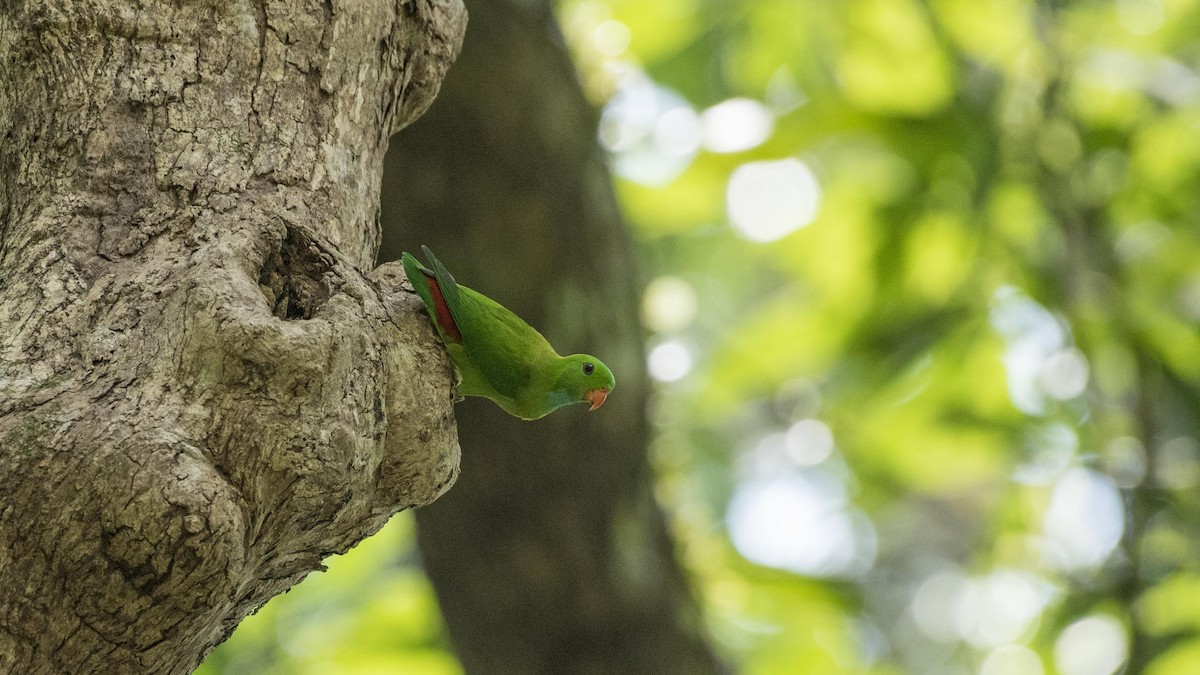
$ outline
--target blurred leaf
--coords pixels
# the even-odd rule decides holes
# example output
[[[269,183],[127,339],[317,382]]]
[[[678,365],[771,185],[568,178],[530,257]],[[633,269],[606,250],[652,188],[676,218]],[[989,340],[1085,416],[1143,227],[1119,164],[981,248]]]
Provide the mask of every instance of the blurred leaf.
[[[642,3],[631,0],[615,0],[609,4],[614,18],[622,22],[629,27],[632,40],[630,46],[631,51],[646,62],[652,63],[672,54],[697,39],[707,27],[704,22],[706,18],[701,12],[697,0],[664,0],[653,3]]]
[[[932,3],[937,16],[947,31],[965,53],[983,62],[1000,68],[1012,74],[1018,74],[1023,60],[1037,57],[1039,51],[1034,32],[1032,3],[1025,0],[938,0]]]
[[[727,179],[727,172],[704,162],[694,162],[692,166],[668,185],[660,187],[645,186],[625,179],[617,182],[618,193],[627,212],[636,217],[637,226],[648,236],[655,237],[686,232],[718,223],[724,216],[725,183]]]
[[[1200,640],[1191,640],[1175,646],[1151,662],[1145,670],[1145,675],[1177,675],[1195,670],[1195,665],[1200,662]]]
[[[954,91],[954,76],[952,63],[937,43],[921,8],[910,0],[856,0],[848,4],[847,37],[838,61],[838,73],[845,94],[850,101],[871,111],[918,115],[931,114],[946,105]]]
[[[975,245],[969,232],[960,219],[950,213],[930,213],[915,223],[906,241],[906,261],[907,285],[916,296],[934,305],[940,305],[949,299],[966,279],[973,262]]]
[[[1148,632],[1158,635],[1168,635],[1174,633],[1189,633],[1200,632],[1200,604],[1182,600],[1200,597],[1200,575],[1193,573],[1179,573],[1172,576],[1154,586],[1138,600],[1136,608]]]

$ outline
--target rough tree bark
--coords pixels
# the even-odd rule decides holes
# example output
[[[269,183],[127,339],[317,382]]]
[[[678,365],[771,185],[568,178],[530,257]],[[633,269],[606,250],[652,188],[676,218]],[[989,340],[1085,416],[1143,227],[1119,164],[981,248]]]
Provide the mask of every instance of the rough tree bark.
[[[603,358],[617,374],[617,388],[599,412],[572,407],[532,423],[512,419],[489,402],[468,398],[457,413],[464,454],[464,473],[454,490],[434,504],[416,511],[421,549],[455,647],[467,672],[491,675],[552,673],[703,674],[721,670],[705,640],[704,622],[676,559],[647,465],[646,381],[632,245],[618,213],[607,170],[596,144],[597,114],[584,98],[548,2],[484,0],[468,4],[473,22],[462,53],[431,112],[394,141],[385,182],[385,257],[427,242],[463,282],[487,293],[539,327],[560,351],[585,351]]]
[[[457,477],[458,453],[446,359],[415,296],[401,288],[403,274],[392,264],[370,271],[378,244],[377,197],[388,136],[424,112],[458,50],[467,17],[459,0],[268,0],[246,1],[6,0],[0,8],[0,672],[188,672],[247,614],[380,526],[397,510],[433,501]]]

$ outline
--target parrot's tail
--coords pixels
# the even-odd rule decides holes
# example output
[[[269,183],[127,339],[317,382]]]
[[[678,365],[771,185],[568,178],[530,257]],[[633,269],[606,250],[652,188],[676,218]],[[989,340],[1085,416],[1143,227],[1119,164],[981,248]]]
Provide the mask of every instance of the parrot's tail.
[[[451,343],[462,343],[461,333],[447,302],[440,283],[439,275],[425,267],[409,253],[405,252],[402,255],[402,263],[410,282],[425,304],[430,315],[439,331],[444,342]],[[426,247],[426,252],[434,262],[439,271],[444,271],[439,262]],[[446,275],[457,297],[457,285],[447,271]]]

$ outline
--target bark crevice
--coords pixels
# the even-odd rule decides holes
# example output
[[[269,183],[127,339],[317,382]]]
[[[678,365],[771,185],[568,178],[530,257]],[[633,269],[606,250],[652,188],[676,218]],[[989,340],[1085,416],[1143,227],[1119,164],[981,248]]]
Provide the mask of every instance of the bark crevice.
[[[342,287],[335,273],[333,257],[322,250],[319,244],[305,236],[302,230],[294,228],[286,228],[286,234],[278,246],[273,245],[260,273],[259,282],[276,317],[287,320],[310,320],[323,303]]]
[[[466,18],[461,2],[224,2],[58,3],[18,0],[0,8],[0,225],[0,560],[0,672],[188,672],[249,613],[379,527],[396,511],[429,502],[447,489],[459,471],[449,365],[403,275],[388,266],[371,271],[378,240],[379,182],[388,135],[428,107],[458,50]]]

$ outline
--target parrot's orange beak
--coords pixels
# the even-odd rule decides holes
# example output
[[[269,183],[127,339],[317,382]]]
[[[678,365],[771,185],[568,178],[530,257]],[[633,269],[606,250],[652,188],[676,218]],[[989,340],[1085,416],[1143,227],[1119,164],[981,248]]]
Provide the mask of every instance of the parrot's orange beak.
[[[588,411],[593,411],[600,407],[604,402],[608,394],[608,390],[603,388],[588,390],[585,395],[585,399],[592,404]]]

